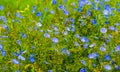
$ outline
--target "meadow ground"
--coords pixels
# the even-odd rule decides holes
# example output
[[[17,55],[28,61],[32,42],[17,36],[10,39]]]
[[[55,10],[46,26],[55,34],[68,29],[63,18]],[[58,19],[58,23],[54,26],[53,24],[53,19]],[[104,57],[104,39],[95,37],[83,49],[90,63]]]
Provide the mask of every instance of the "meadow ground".
[[[120,0],[0,0],[0,72],[120,72]]]

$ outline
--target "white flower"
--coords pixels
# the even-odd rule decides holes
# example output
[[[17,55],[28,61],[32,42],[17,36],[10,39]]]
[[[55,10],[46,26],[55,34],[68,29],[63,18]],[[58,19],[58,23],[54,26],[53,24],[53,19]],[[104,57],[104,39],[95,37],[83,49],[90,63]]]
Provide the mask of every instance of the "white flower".
[[[43,25],[39,22],[38,21],[37,26],[41,27]]]

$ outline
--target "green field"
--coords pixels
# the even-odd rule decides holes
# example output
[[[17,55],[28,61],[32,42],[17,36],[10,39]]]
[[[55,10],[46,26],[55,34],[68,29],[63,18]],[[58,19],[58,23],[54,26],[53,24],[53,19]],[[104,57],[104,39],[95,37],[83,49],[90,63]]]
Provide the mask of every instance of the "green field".
[[[120,0],[0,0],[0,72],[120,72]]]

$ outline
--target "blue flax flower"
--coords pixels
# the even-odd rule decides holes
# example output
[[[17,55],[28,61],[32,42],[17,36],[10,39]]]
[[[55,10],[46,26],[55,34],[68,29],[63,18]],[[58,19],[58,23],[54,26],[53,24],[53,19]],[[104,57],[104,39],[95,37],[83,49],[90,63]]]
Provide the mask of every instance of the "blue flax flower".
[[[59,39],[58,41],[58,38],[52,38],[52,42],[54,43],[58,43]]]
[[[109,24],[109,22],[107,21],[105,21],[105,24]]]
[[[50,11],[51,14],[55,14],[55,11],[53,10]]]
[[[83,42],[89,42],[89,39],[86,37],[82,37],[81,40]]]
[[[23,60],[24,60],[26,59],[22,56],[20,55],[19,54],[18,59]]]
[[[50,38],[50,34],[46,33],[44,35],[45,38]]]
[[[92,24],[97,24],[97,21],[94,19],[92,19]]]
[[[33,5],[32,13],[35,13],[36,12],[36,8],[38,7],[34,6]]]
[[[101,52],[102,51],[106,51],[106,48],[102,47],[100,47]]]
[[[0,16],[0,20],[2,20],[5,24],[7,21],[5,16]]]
[[[18,18],[24,18],[24,16],[21,16],[19,12],[17,12],[16,15]]]
[[[22,38],[26,38],[26,34],[22,33],[21,36]]]
[[[29,58],[29,61],[33,63],[34,61],[35,63],[34,55],[32,53]]]
[[[15,71],[18,72],[20,72],[20,70]]]
[[[120,8],[116,11],[120,12]]]
[[[57,31],[54,32],[55,36],[56,35],[60,33]]]
[[[85,68],[81,68],[79,72],[87,72]]]
[[[106,4],[104,8],[104,11],[103,12],[106,17],[107,15],[112,13],[112,11],[110,7],[110,5]]]
[[[12,62],[15,64],[20,64],[18,60],[14,59],[12,59]]]
[[[116,46],[115,50],[118,51],[120,51],[120,45]]]
[[[115,70],[119,70],[120,68],[120,66],[116,65],[115,66]]]
[[[2,28],[6,29],[8,32],[9,28],[8,26],[4,24],[3,26],[2,24]]]
[[[107,53],[104,57],[104,58],[106,61],[110,61],[111,59],[111,58]]]
[[[76,28],[74,27],[72,27],[71,31],[74,32],[75,32]]]
[[[52,4],[54,5],[57,4],[57,0],[52,0]]]
[[[88,45],[86,42],[83,46],[84,50],[85,49],[89,46]]]
[[[53,70],[48,70],[48,72],[53,72]]]
[[[109,70],[111,70],[112,69],[110,65],[106,64],[108,65],[104,65],[104,69]]]
[[[92,66],[95,67],[96,67],[96,64],[92,63]]]
[[[87,65],[86,64],[85,60],[81,60],[81,62],[83,65]]]
[[[21,46],[21,44],[20,40],[16,40],[16,43]]]
[[[70,53],[66,48],[62,48],[64,49],[61,49],[61,51],[63,54],[67,54],[68,56],[69,57],[70,57]]]
[[[111,30],[116,31],[116,28],[113,26],[109,26],[109,28],[107,29]]]
[[[81,12],[82,11],[82,7],[80,5],[78,8],[78,12]]]
[[[74,18],[70,18],[70,20],[73,24],[74,22]]]
[[[74,35],[75,37],[80,39],[81,38],[79,34],[76,34]]]
[[[6,51],[4,50],[2,50],[2,56],[6,56]]]
[[[98,57],[99,56],[98,53],[92,53],[88,55],[88,58],[94,59]]]
[[[107,31],[107,29],[105,28],[101,28],[100,31],[102,33],[106,33]]]
[[[65,15],[69,15],[69,12],[67,10],[63,10]]]
[[[64,10],[65,9],[64,5],[59,5],[59,9]]]
[[[1,51],[3,47],[0,43],[0,49]]]
[[[42,12],[38,12],[37,11],[36,16],[41,16],[42,14]]]
[[[4,7],[0,5],[0,10],[3,10],[4,8]]]

